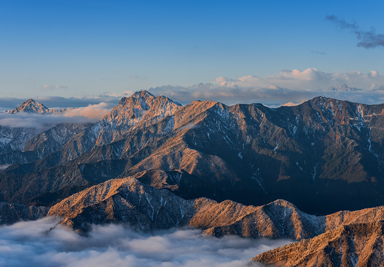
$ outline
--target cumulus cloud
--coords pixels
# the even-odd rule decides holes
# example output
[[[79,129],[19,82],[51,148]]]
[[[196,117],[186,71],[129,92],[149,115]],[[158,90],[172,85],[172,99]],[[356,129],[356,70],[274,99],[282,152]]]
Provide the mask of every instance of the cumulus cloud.
[[[270,106],[280,106],[287,102],[300,103],[317,96],[322,96],[369,104],[383,103],[384,91],[384,76],[374,70],[367,73],[363,73],[359,71],[341,72],[325,72],[312,67],[304,70],[283,70],[278,73],[264,76],[249,75],[234,79],[227,77],[217,77],[213,83],[202,83],[190,86],[174,86],[170,85],[147,89],[155,95],[164,95],[182,104],[188,104],[195,100],[206,100],[219,101],[229,105],[241,103],[260,103]],[[83,117],[85,113],[91,115],[90,110],[99,108],[100,112],[95,113],[95,117],[101,116],[106,109],[104,105],[109,104],[111,108],[117,104],[122,97],[128,97],[135,92],[131,90],[120,93],[106,93],[94,96],[65,98],[61,97],[38,97],[34,99],[50,108],[65,108],[70,107],[81,108],[76,111]],[[0,98],[0,110],[13,109],[27,99],[7,98]],[[328,90],[332,87],[337,88],[345,84],[352,88],[357,88],[361,90],[342,92],[338,90]]]
[[[279,106],[287,102],[300,103],[316,96],[323,96],[370,104],[374,104],[382,102],[383,95],[378,90],[374,91],[373,89],[384,85],[384,76],[382,76],[376,71],[371,71],[367,73],[363,73],[358,71],[342,72],[334,72],[330,73],[321,71],[315,68],[309,68],[305,70],[283,70],[276,74],[258,77],[253,75],[245,76],[236,79],[232,79],[225,77],[218,77],[215,84],[199,84],[187,87],[177,86],[165,86],[148,89],[155,95],[165,95],[183,104],[187,104],[195,99],[219,101],[229,105],[240,103],[261,103],[271,106]],[[338,87],[345,84],[355,88],[362,88],[362,91],[354,92],[350,91],[346,92],[340,92],[328,90],[331,87]]]
[[[54,90],[57,89],[64,89],[68,88],[68,86],[58,85],[54,85],[46,84],[42,86],[41,89],[41,90],[48,91]]]
[[[88,237],[81,236],[61,226],[57,227],[51,231],[46,231],[56,224],[57,220],[50,218],[45,218],[38,221],[22,222],[9,226],[0,227],[0,266],[36,266],[46,267],[55,266],[67,266],[80,267],[91,266],[95,267],[126,266],[133,267],[137,266],[190,267],[211,266],[216,267],[246,267],[251,258],[263,252],[288,243],[288,240],[261,240],[247,239],[233,236],[225,237],[220,239],[204,235],[202,231],[194,229],[177,229],[166,231],[161,231],[150,234],[138,233],[118,225],[95,226]]]
[[[34,114],[21,112],[16,114],[0,113],[0,125],[4,126],[33,128],[38,129],[38,132],[46,130],[54,126],[59,123],[69,122],[78,123],[95,122],[99,120],[112,110],[115,105],[117,104],[121,97],[116,97],[106,96],[105,98],[97,98],[98,103],[93,104],[87,104],[87,103],[88,101],[84,99],[78,100],[77,104],[81,103],[82,105],[86,104],[88,105],[84,106],[70,108],[66,112],[47,114]],[[51,97],[47,98],[35,98],[44,104],[47,102],[52,104],[52,101],[60,107],[68,107],[67,104],[77,103],[71,101],[72,99],[56,97],[58,98]],[[11,109],[26,100],[19,99],[12,99],[13,105],[12,103]],[[114,101],[106,102],[102,102],[103,99],[109,100],[114,99]],[[1,109],[5,110],[8,109],[4,107]],[[93,102],[94,98],[89,99]],[[1,103],[3,99],[0,99],[0,105]]]
[[[369,49],[370,48],[374,48],[380,46],[384,46],[384,34],[377,34],[374,28],[373,28],[369,31],[365,31],[360,29],[360,28],[355,22],[353,23],[346,22],[345,20],[334,15],[328,15],[330,16],[326,16],[326,20],[328,20],[332,22],[338,27],[342,29],[346,29],[349,30],[356,35],[356,36],[359,41],[357,45],[357,46],[362,47]]]
[[[81,117],[85,117],[94,120],[99,120],[112,110],[113,107],[114,106],[108,103],[102,102],[101,103],[93,105],[88,105],[87,107],[83,107],[77,108],[67,111],[63,114],[63,116],[68,117],[76,117],[80,116]]]
[[[288,107],[300,105],[302,103],[298,103],[289,102],[285,103],[281,106],[287,106]]]

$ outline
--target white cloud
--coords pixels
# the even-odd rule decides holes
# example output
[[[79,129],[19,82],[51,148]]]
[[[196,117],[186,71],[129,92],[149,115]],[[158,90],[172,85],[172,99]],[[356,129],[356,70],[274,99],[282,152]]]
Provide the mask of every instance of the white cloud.
[[[48,91],[58,89],[64,89],[68,88],[68,86],[58,85],[54,85],[46,84],[42,86],[41,89],[42,90]]]
[[[238,103],[252,103],[256,102],[274,106],[278,106],[288,102],[300,103],[316,96],[323,96],[371,104],[382,102],[383,95],[378,91],[372,90],[384,85],[384,76],[382,76],[376,71],[371,71],[367,73],[363,73],[358,71],[326,73],[315,68],[309,68],[302,71],[297,69],[291,70],[283,70],[276,74],[259,77],[253,75],[245,76],[235,79],[231,79],[227,77],[218,77],[215,84],[199,84],[188,87],[174,86],[166,86],[151,88],[150,91],[156,95],[165,95],[181,103],[186,104],[197,99],[219,101],[230,105]],[[346,84],[349,86],[363,89],[362,91],[354,92],[331,92],[327,89],[332,86],[337,87]]]
[[[285,103],[281,106],[287,106],[288,107],[300,105],[302,103],[298,103],[289,102]]]
[[[49,232],[45,231],[58,222],[50,217],[38,221],[22,222],[9,226],[0,226],[0,265],[12,267],[35,266],[47,267],[54,266],[62,266],[81,267],[90,266],[95,267],[128,266],[132,267],[136,266],[191,267],[209,266],[216,267],[246,267],[250,259],[260,253],[288,243],[288,240],[268,240],[264,239],[258,240],[229,236],[220,239],[204,235],[200,230],[192,229],[177,229],[166,231],[160,231],[150,234],[138,233],[118,225],[95,226],[89,237],[83,237],[61,226]]]
[[[77,123],[96,122],[102,118],[105,115],[113,109],[113,105],[106,103],[101,103],[94,105],[90,105],[86,107],[78,108],[63,113],[51,114],[37,114],[25,113],[21,112],[16,114],[0,113],[0,125],[4,126],[17,127],[37,128],[39,132],[44,131],[54,126],[59,123],[70,122]]]
[[[358,71],[344,72],[337,72],[329,73],[323,72],[315,68],[309,68],[302,71],[296,69],[292,70],[283,70],[278,74],[261,77],[249,76],[240,77],[237,81],[231,81],[231,83],[241,87],[261,87],[276,86],[284,88],[288,88],[294,90],[323,90],[328,88],[331,86],[339,86],[346,83],[350,86],[366,89],[370,89],[373,84],[384,84],[384,77],[380,75],[377,71],[371,71],[366,74],[364,74]]]
[[[229,105],[240,103],[260,103],[271,106],[280,106],[287,102],[300,103],[317,96],[322,96],[369,104],[375,104],[383,102],[384,90],[375,90],[384,86],[384,77],[378,72],[374,70],[367,73],[363,73],[359,71],[341,72],[324,72],[315,68],[310,68],[303,70],[283,70],[278,73],[260,77],[253,75],[244,76],[236,79],[225,77],[216,77],[214,84],[199,84],[186,87],[182,86],[164,86],[147,89],[155,95],[164,95],[182,104],[188,104],[195,100],[206,100],[219,101]],[[119,102],[122,97],[128,97],[135,92],[130,90],[122,93],[106,93],[94,96],[65,98],[61,97],[38,97],[34,99],[40,102],[50,108],[61,107],[74,107],[79,108],[87,115],[86,110],[93,109],[87,105],[96,105],[95,108],[102,102],[110,104],[111,108]],[[27,99],[5,98],[0,98],[0,110],[13,109]],[[338,87],[344,84],[364,90],[353,92],[333,92],[327,89],[333,86]],[[96,114],[102,114],[103,107],[99,106],[101,112]],[[138,77],[143,79],[147,77]]]
[[[102,102],[101,103],[93,105],[89,105],[86,107],[75,108],[64,113],[63,116],[68,117],[73,117],[80,116],[88,118],[94,120],[99,120],[111,111],[113,107],[114,106],[108,103]]]

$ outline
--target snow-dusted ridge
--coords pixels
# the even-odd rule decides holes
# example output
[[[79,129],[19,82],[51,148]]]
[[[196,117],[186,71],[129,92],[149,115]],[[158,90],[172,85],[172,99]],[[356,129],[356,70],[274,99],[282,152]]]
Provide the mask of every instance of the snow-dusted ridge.
[[[4,111],[4,113],[12,114],[16,114],[22,112],[28,113],[43,114],[48,114],[61,113],[66,111],[69,109],[51,109],[47,108],[44,104],[38,102],[32,99],[28,99],[28,100],[24,102],[20,105],[14,109]]]

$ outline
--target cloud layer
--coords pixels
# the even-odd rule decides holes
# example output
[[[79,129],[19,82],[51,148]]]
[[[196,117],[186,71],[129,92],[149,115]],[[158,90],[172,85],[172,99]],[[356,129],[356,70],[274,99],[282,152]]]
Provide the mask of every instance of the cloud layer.
[[[371,71],[368,73],[363,73],[358,71],[344,72],[335,72],[331,73],[323,72],[315,68],[309,68],[302,71],[296,69],[292,70],[283,70],[276,74],[260,77],[250,75],[234,79],[223,77],[216,78],[215,83],[204,84],[200,84],[188,87],[174,86],[165,86],[148,89],[155,95],[163,95],[168,96],[174,100],[184,104],[188,103],[192,100],[208,100],[219,101],[227,104],[248,103],[261,103],[272,106],[279,106],[289,102],[296,103],[300,103],[317,96],[323,96],[364,103],[369,104],[375,104],[383,102],[383,91],[374,89],[384,85],[384,76],[382,76],[376,71]],[[330,87],[338,87],[344,84],[353,87],[361,89],[354,92],[340,92],[329,90]]]
[[[89,105],[86,107],[81,107],[70,110],[64,113],[63,116],[68,117],[83,117],[88,118],[92,120],[99,120],[111,111],[113,107],[111,104],[103,102],[101,102],[101,103],[93,105]]]
[[[85,107],[76,108],[63,113],[51,114],[39,114],[23,113],[21,112],[16,114],[0,113],[0,125],[5,126],[16,127],[20,127],[35,128],[41,131],[47,130],[49,128],[59,123],[69,122],[78,123],[95,122],[99,120],[113,109],[113,105],[109,103],[102,102],[94,105],[89,105]]]
[[[248,239],[232,236],[219,239],[204,235],[200,230],[190,229],[182,229],[158,232],[151,234],[137,233],[118,225],[100,226],[94,228],[89,237],[82,237],[64,228],[60,227],[48,232],[46,230],[55,225],[57,221],[51,218],[46,218],[38,221],[17,223],[13,225],[0,227],[0,265],[14,267],[32,266],[51,267],[64,266],[81,267],[86,266],[99,267],[126,266],[133,267],[137,266],[188,267],[210,266],[215,267],[246,267],[250,259],[260,253],[288,243],[288,240],[258,240]]]
[[[297,104],[317,96],[322,96],[369,104],[376,104],[384,102],[384,76],[375,70],[365,73],[359,71],[341,72],[324,72],[315,68],[309,68],[304,70],[283,70],[278,73],[260,77],[252,75],[244,76],[235,79],[227,77],[217,77],[212,83],[200,84],[185,87],[169,85],[147,89],[155,95],[164,95],[184,105],[196,100],[206,100],[219,101],[229,105],[241,103],[260,103],[273,107],[282,105],[286,103]],[[135,91],[127,91],[122,93],[106,93],[101,95],[78,98],[48,97],[38,97],[34,99],[50,108],[62,108],[73,107],[78,108],[70,113],[72,117],[77,115],[93,119],[100,118],[109,109],[118,104],[122,97],[129,97]],[[0,110],[13,109],[27,99],[5,98],[0,98]],[[356,89],[343,92],[328,89],[341,87],[345,84]]]

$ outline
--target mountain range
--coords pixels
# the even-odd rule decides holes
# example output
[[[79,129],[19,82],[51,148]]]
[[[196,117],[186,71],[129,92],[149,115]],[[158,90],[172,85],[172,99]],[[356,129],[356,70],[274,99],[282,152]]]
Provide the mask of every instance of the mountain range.
[[[358,230],[363,228],[375,234],[379,230],[378,222],[383,219],[383,208],[384,200],[383,154],[384,150],[384,105],[368,105],[322,97],[316,97],[297,106],[272,108],[259,104],[240,104],[229,106],[214,101],[194,101],[185,107],[164,96],[155,96],[147,91],[140,91],[120,101],[112,111],[95,124],[60,124],[30,138],[21,150],[16,149],[0,154],[0,164],[9,166],[0,172],[0,201],[41,208],[50,207],[48,216],[62,216],[62,223],[81,233],[87,233],[92,224],[125,223],[138,230],[147,231],[188,225],[199,228],[217,237],[232,234],[248,237],[288,238],[294,240],[309,239],[301,249],[307,250],[323,234],[325,239],[334,235],[343,240],[346,225],[351,225],[351,235],[359,235]],[[311,258],[302,263],[292,252],[299,243],[277,253],[259,255],[254,259],[265,263],[310,266]],[[323,258],[325,263],[331,248],[322,248]],[[36,108],[23,110],[43,111],[45,106],[36,104]],[[280,257],[290,261],[275,260]],[[340,210],[357,210],[351,212]]]
[[[35,153],[33,148],[21,153],[19,162],[3,171],[0,183],[8,193],[1,196],[3,200],[25,204],[31,199],[45,193],[54,193],[66,187],[91,185],[114,178],[121,178],[144,171],[151,170],[147,175],[163,172],[167,175],[182,175],[182,179],[173,187],[176,195],[186,198],[208,197],[220,201],[228,199],[249,205],[262,205],[277,199],[285,199],[292,202],[304,211],[319,214],[327,214],[344,209],[360,209],[382,204],[384,199],[381,193],[384,186],[382,176],[383,168],[382,119],[383,105],[372,106],[318,97],[294,107],[269,108],[259,104],[227,106],[218,102],[206,101],[195,101],[186,106],[182,106],[165,97],[155,97],[144,91],[127,98],[123,98],[114,110],[93,126],[80,130],[63,145],[59,144],[53,148],[44,144],[44,149],[51,154]],[[28,189],[41,183],[45,184],[32,191]],[[39,154],[28,160],[25,155]],[[41,134],[38,138],[43,139],[49,135]],[[2,154],[0,160],[10,154]],[[45,143],[34,139],[35,143]]]

